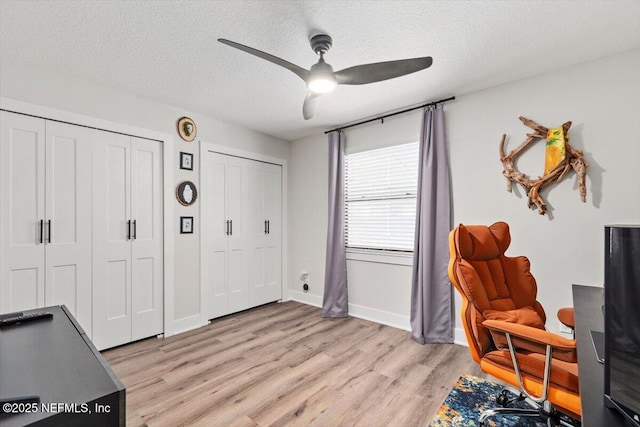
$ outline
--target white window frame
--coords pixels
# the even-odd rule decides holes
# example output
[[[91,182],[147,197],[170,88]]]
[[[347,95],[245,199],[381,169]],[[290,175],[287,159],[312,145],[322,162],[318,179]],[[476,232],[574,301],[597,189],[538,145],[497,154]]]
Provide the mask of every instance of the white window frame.
[[[373,249],[353,247],[346,246],[346,254],[347,260],[353,260],[358,261],[391,264],[409,266],[413,265],[413,246],[411,250],[383,249]],[[348,180],[347,171],[345,170],[345,243],[347,244],[348,235],[347,202]],[[416,184],[415,195],[417,199],[417,160],[418,155],[416,151]],[[392,149],[408,144],[402,144],[381,148],[384,149]],[[346,154],[345,166],[347,166],[349,156],[354,154]],[[417,152],[418,142],[412,142],[414,145]],[[367,151],[379,150],[377,148]],[[395,198],[390,195],[389,199]]]

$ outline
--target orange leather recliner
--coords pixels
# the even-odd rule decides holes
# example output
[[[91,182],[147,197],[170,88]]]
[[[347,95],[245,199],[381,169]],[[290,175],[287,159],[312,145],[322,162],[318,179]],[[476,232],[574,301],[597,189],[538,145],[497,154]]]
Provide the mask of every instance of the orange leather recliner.
[[[581,408],[579,389],[577,358],[575,341],[547,332],[544,328],[546,317],[543,307],[536,300],[537,286],[526,257],[508,257],[504,254],[510,243],[509,226],[503,222],[498,222],[490,226],[478,225],[465,226],[461,224],[450,233],[449,241],[450,245],[449,278],[462,297],[462,319],[471,354],[483,371],[518,388],[506,387],[497,400],[502,407],[485,411],[479,418],[480,426],[490,417],[496,414],[533,417],[542,416],[549,426],[560,425],[572,426],[566,417],[560,417],[558,410],[580,420]],[[562,309],[561,320],[573,326],[573,309]],[[508,408],[512,400],[525,400],[532,409]],[[507,390],[517,395],[510,400]]]

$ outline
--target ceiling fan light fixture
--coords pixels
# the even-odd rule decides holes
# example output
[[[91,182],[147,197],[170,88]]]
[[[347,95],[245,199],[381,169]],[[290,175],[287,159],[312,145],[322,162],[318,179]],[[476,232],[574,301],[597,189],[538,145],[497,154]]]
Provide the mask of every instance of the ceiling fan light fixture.
[[[316,94],[322,94],[330,92],[337,86],[337,81],[335,77],[331,74],[332,75],[315,75],[309,78],[307,85],[310,91]]]
[[[325,62],[321,55],[319,61],[311,67],[309,71],[310,73],[306,81],[307,86],[312,93],[317,94],[322,94],[330,92],[336,87],[338,83],[331,66]]]

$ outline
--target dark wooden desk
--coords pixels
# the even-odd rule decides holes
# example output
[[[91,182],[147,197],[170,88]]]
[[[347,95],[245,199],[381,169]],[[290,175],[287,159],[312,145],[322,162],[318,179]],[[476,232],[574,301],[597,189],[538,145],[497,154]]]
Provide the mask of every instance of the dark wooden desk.
[[[604,332],[604,319],[601,306],[604,302],[604,288],[584,286],[573,284],[573,299],[575,314],[575,327],[578,355],[579,377],[582,413],[582,427],[622,427],[626,426],[624,418],[617,411],[606,408],[604,402],[604,365],[599,363],[596,358],[589,330]]]
[[[30,311],[48,311],[54,314],[53,318],[18,325],[0,328],[0,398],[34,395],[39,396],[41,404],[35,412],[16,414],[0,414],[0,427],[27,426],[93,426],[108,427],[125,425],[125,388],[93,345],[84,332],[64,306],[55,306]]]

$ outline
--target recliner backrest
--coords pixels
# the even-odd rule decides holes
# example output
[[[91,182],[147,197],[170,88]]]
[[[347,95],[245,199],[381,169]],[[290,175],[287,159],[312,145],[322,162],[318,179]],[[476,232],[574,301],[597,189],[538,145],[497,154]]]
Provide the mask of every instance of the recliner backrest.
[[[449,273],[455,286],[467,302],[466,308],[463,312],[463,320],[469,343],[475,350],[474,359],[480,358],[487,352],[495,349],[488,331],[481,325],[485,318],[482,314],[487,310],[507,311],[531,306],[539,315],[543,324],[546,318],[542,306],[536,301],[537,285],[529,270],[530,264],[526,257],[508,257],[504,255],[511,241],[508,224],[504,222],[497,222],[491,226],[477,225],[466,226],[461,224],[450,233],[451,258],[449,265]]]

